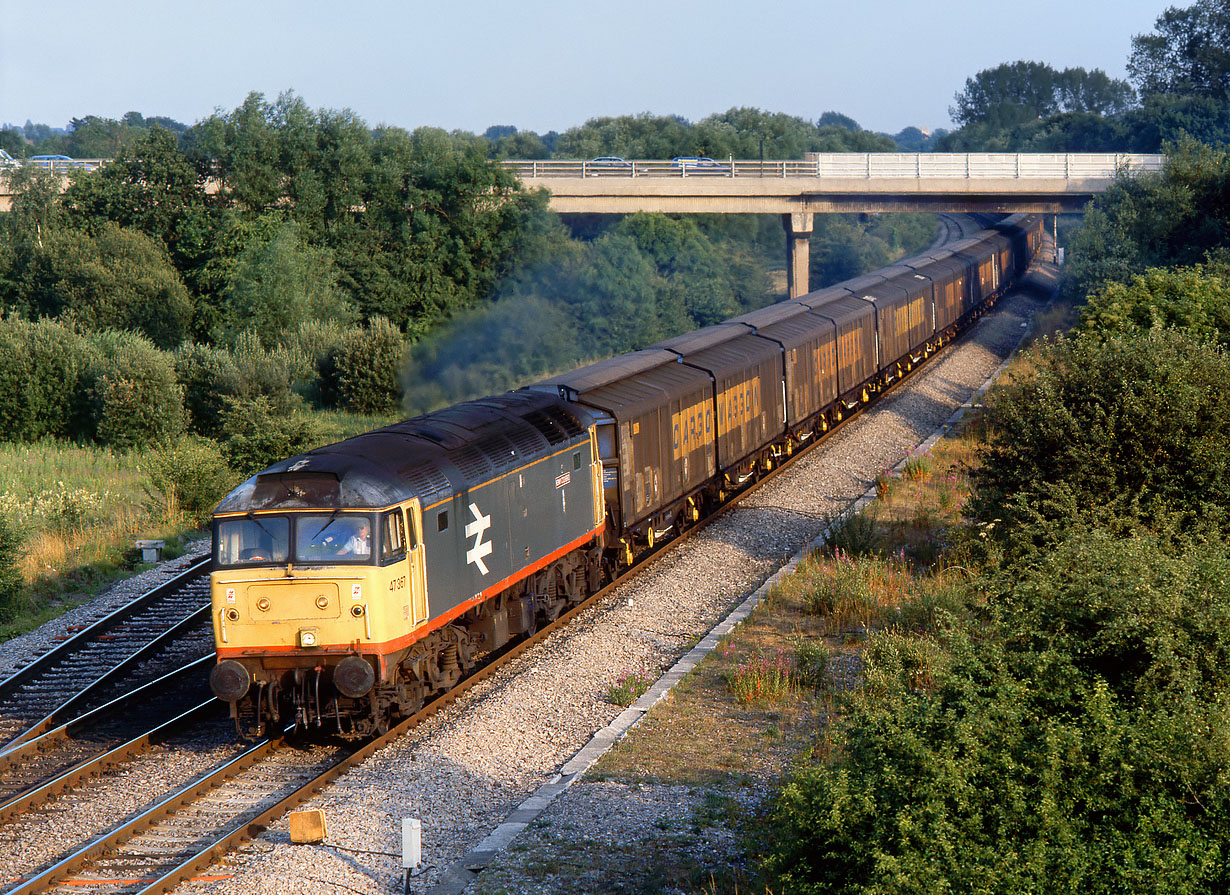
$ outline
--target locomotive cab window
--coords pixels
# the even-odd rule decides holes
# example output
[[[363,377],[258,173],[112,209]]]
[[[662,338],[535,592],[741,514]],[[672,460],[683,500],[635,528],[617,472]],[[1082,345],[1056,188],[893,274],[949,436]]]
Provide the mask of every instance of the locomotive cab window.
[[[581,451],[576,451],[573,455],[573,470],[579,470],[582,464],[581,459]]]
[[[406,544],[402,510],[395,510],[385,514],[381,519],[380,530],[380,554],[381,564],[386,564],[404,558],[406,553]]]
[[[295,557],[298,562],[359,562],[370,561],[372,554],[371,536],[372,532],[371,520],[367,515],[335,513],[331,515],[304,514],[295,516]]]
[[[289,520],[283,516],[250,516],[246,518],[220,520],[217,524],[214,538],[215,550],[215,561],[220,565],[238,565],[280,563],[287,561],[289,546]]]

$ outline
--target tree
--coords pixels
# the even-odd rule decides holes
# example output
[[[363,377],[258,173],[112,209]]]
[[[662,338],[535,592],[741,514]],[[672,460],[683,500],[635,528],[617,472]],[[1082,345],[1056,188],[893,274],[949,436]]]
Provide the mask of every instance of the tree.
[[[655,116],[644,113],[636,116],[602,117],[589,120],[582,126],[570,129],[559,136],[553,154],[556,158],[590,158],[605,155],[613,155],[631,159],[667,159],[680,155],[701,154],[689,139],[690,123],[678,116]]]
[[[858,131],[862,130],[861,126],[851,117],[835,111],[827,111],[822,113],[817,122],[817,128],[823,128],[829,126],[841,127],[851,131]]]
[[[1230,269],[1223,263],[1166,269],[1150,268],[1132,277],[1131,283],[1107,282],[1091,294],[1080,311],[1082,329],[1111,334],[1165,328],[1177,328],[1202,341],[1217,341],[1225,348],[1230,347]]]
[[[109,222],[100,226],[95,234],[61,227],[48,233],[25,276],[24,303],[33,313],[74,319],[92,328],[133,330],[145,333],[159,348],[175,347],[187,336],[192,318],[193,302],[160,243],[142,233]]]
[[[983,70],[966,80],[965,89],[954,96],[956,104],[948,110],[952,118],[962,126],[982,122],[1003,129],[1063,112],[1090,112],[1100,114],[1112,114],[1128,109],[1136,97],[1127,83],[1110,78],[1100,70],[1087,71],[1082,68],[1069,68],[1059,72],[1043,62],[1018,61]]]
[[[257,235],[239,257],[223,296],[225,313],[220,335],[229,343],[243,330],[254,329],[265,345],[277,345],[292,331],[309,320],[334,321],[346,324],[354,322],[357,313],[346,295],[338,288],[331,252],[308,245],[300,238],[300,226],[293,222],[277,222],[275,217],[265,232]]]
[[[1125,111],[1132,106],[1136,98],[1135,93],[1127,82],[1111,78],[1099,68],[1088,72],[1079,66],[1058,71],[1055,82],[1055,95],[1057,107],[1061,112],[1112,115]]]
[[[141,231],[164,245],[176,267],[191,284],[198,286],[194,271],[213,253],[214,218],[204,187],[204,178],[179,148],[175,136],[164,128],[156,126],[123,152],[113,163],[87,177],[76,178],[65,192],[62,205],[72,224],[87,231],[99,228],[108,222]]]
[[[1147,525],[1186,528],[1213,526],[1230,532],[1230,393],[1221,385],[1230,374],[1230,355],[1179,330],[1154,330],[1110,335],[1092,332],[1057,342],[1037,354],[1030,369],[993,393],[988,403],[991,438],[973,475],[976,486],[967,511],[974,520],[993,525],[992,534],[1015,543],[1023,526],[1043,525],[1037,532],[1044,540],[1072,519],[1142,520]]]
[[[1224,99],[1230,95],[1230,0],[1202,0],[1187,8],[1169,7],[1156,19],[1154,32],[1133,37],[1131,56],[1127,66],[1129,75],[1143,96],[1158,94],[1193,94]]]
[[[1069,273],[1071,287],[1079,297],[1091,293],[1107,280],[1127,283],[1134,274],[1146,268],[1201,263],[1206,254],[1230,243],[1230,152],[1214,149],[1188,140],[1171,149],[1162,173],[1121,176],[1092,204],[1079,231],[1073,237]]]

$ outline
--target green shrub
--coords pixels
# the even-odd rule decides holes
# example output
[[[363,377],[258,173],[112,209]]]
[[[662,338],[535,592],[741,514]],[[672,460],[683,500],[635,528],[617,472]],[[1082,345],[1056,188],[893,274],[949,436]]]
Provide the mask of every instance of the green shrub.
[[[1102,530],[1078,530],[1022,572],[1019,583],[997,575],[974,583],[992,596],[988,626],[948,629],[943,641],[885,632],[873,638],[866,653],[866,686],[851,698],[833,737],[835,749],[797,768],[775,799],[761,852],[772,890],[831,895],[901,892],[1126,892],[1183,895],[1226,890],[1230,882],[1223,846],[1230,826],[1230,800],[1223,783],[1230,752],[1223,721],[1230,699],[1230,553],[1220,538],[1174,547],[1144,530],[1125,537]]]
[[[1230,268],[1224,263],[1167,269],[1150,268],[1132,278],[1130,283],[1106,282],[1090,295],[1079,313],[1083,329],[1107,334],[1165,327],[1181,329],[1196,339],[1220,342],[1224,348],[1230,341]]]
[[[11,441],[34,441],[47,436],[64,437],[70,433],[73,423],[73,409],[87,355],[86,341],[68,326],[49,320],[29,322],[16,317],[0,318],[0,428]]]
[[[286,356],[293,359],[295,377],[306,397],[317,406],[336,406],[338,402],[336,376],[334,370],[334,359],[352,329],[333,320],[309,320],[302,323],[292,332],[284,337],[281,349]]]
[[[1175,331],[1164,330],[1109,336],[1084,335],[1051,343],[1037,353],[1032,367],[993,393],[987,407],[991,421],[990,440],[972,477],[974,488],[967,511],[975,521],[994,526],[989,533],[1005,542],[1013,539],[1022,524],[1040,522],[1060,530],[1069,518],[1138,518],[1154,525],[1172,517],[1180,527],[1208,524],[1230,529],[1230,391],[1224,386],[1230,377],[1230,357],[1218,349]]]
[[[177,382],[172,358],[138,334],[108,331],[91,335],[88,339],[90,350],[85,376],[86,385],[80,397],[82,404],[82,435],[112,447],[126,449],[176,437],[185,430],[183,387]]]
[[[165,503],[167,517],[173,521],[183,517],[202,525],[208,521],[213,509],[238,482],[238,477],[228,464],[219,447],[214,442],[199,438],[185,438],[171,445],[151,452],[146,456],[145,465],[153,486],[159,493]]]
[[[192,299],[158,239],[106,220],[92,232],[58,228],[45,235],[28,279],[30,305],[43,315],[70,318],[94,329],[110,328],[139,331],[161,348],[173,348],[187,335],[193,312]]]
[[[175,353],[174,360],[177,378],[184,389],[185,406],[191,431],[209,437],[217,437],[221,432],[227,397],[238,397],[242,388],[240,371],[233,355],[227,349],[185,342]]]
[[[239,376],[239,397],[250,401],[260,397],[265,398],[272,410],[282,414],[289,414],[302,405],[302,400],[294,390],[296,379],[296,361],[289,353],[282,351],[268,351],[254,330],[247,330],[238,337],[233,353],[234,360]]]
[[[225,440],[221,446],[221,452],[232,469],[240,476],[249,476],[279,460],[301,453],[320,444],[321,437],[319,425],[310,419],[301,417],[286,417],[277,412],[265,395],[246,401],[227,398],[222,430]]]
[[[881,550],[883,543],[879,522],[879,505],[872,502],[856,512],[843,515],[826,513],[823,517],[824,526],[828,529],[827,543],[830,548],[850,556],[862,556],[876,554]]]
[[[353,330],[338,348],[333,358],[332,369],[339,406],[344,409],[362,413],[385,413],[396,409],[400,403],[401,391],[398,377],[405,360],[406,345],[400,330],[386,318],[376,317],[365,328]]]
[[[828,682],[828,672],[830,657],[830,651],[822,641],[811,639],[804,639],[797,645],[794,656],[794,664],[798,681],[802,685],[818,689],[824,688]]]

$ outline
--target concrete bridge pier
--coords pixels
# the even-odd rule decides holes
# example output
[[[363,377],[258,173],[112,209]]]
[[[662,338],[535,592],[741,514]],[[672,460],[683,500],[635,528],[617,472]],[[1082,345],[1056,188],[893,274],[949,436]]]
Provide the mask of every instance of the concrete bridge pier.
[[[788,298],[796,298],[809,293],[809,241],[813,231],[814,221],[814,212],[793,212],[782,215],[782,220],[787,236],[787,264]]]

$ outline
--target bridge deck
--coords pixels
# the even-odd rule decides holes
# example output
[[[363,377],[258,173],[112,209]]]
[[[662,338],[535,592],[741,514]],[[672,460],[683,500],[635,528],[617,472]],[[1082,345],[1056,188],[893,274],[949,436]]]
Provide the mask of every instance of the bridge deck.
[[[1160,171],[1164,156],[1132,154],[1005,154],[815,153],[800,161],[719,160],[700,168],[669,161],[504,161],[526,186],[549,189],[552,209],[560,212],[613,213],[652,211],[675,213],[800,213],[853,211],[979,211],[1056,213],[1078,211],[1095,195],[1105,190],[1119,171]]]

